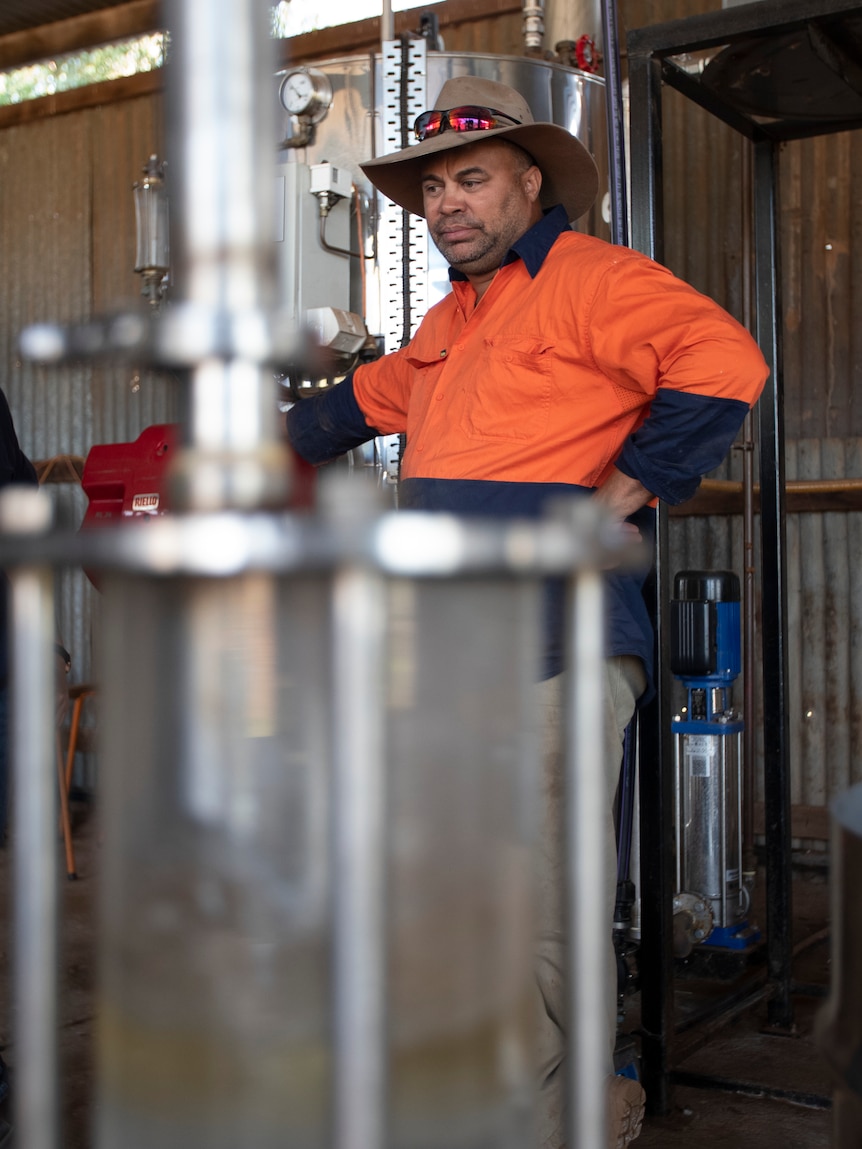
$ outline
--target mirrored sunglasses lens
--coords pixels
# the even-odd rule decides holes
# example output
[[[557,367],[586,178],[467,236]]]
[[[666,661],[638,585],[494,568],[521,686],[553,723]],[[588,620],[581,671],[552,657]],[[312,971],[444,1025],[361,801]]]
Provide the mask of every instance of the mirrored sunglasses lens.
[[[506,114],[486,107],[470,105],[441,111],[435,110],[425,112],[418,117],[414,124],[414,132],[420,142],[433,137],[448,129],[458,132],[467,132],[487,130],[504,127],[510,124],[520,124],[518,120]]]
[[[418,140],[422,141],[439,133],[445,120],[445,113],[440,111],[432,111],[423,112],[416,120],[414,124],[414,132]]]
[[[449,124],[453,130],[461,132],[483,130],[490,130],[498,125],[497,118],[490,109],[474,106],[465,106],[449,110],[448,116]]]

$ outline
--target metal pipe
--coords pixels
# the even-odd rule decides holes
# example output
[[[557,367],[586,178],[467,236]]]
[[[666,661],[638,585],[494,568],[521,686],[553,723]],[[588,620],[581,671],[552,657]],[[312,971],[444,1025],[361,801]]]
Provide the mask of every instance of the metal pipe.
[[[171,109],[168,153],[175,192],[172,201],[177,303],[206,323],[231,332],[231,348],[221,353],[207,344],[189,371],[188,441],[177,465],[174,496],[178,509],[251,508],[284,503],[287,469],[276,422],[277,414],[272,370],[266,365],[266,317],[272,313],[276,297],[275,252],[268,231],[273,214],[274,180],[261,177],[274,166],[275,106],[271,90],[276,54],[269,32],[267,0],[174,0],[167,13],[172,46],[166,74]]]
[[[656,518],[657,534],[655,579],[647,592],[647,601],[658,640],[656,697],[640,715],[642,761],[653,763],[653,768],[640,772],[641,836],[641,932],[640,965],[642,992],[642,1067],[649,1112],[663,1114],[671,1108],[670,1055],[673,1027],[672,883],[673,816],[670,658],[667,614],[670,595],[668,520],[667,508],[660,505]],[[633,246],[661,263],[664,249],[663,235],[664,217],[662,190],[662,93],[661,62],[648,54],[634,54],[629,50],[630,115],[632,184],[640,191],[631,204]]]
[[[605,1080],[607,1075],[605,1003],[610,992],[607,953],[603,828],[605,824],[603,744],[599,720],[602,710],[603,681],[602,586],[599,572],[584,572],[572,579],[569,588],[569,646],[565,791],[565,825],[568,856],[567,895],[569,947],[568,960],[569,1015],[568,1144],[583,1149],[603,1149],[606,1143]]]
[[[525,49],[526,54],[540,55],[543,47],[544,33],[544,0],[524,0],[523,9]]]
[[[381,31],[381,41],[383,45],[394,39],[394,21],[392,9],[391,0],[382,0]]]
[[[770,369],[770,378],[758,404],[760,456],[761,502],[760,520],[762,583],[769,591],[762,596],[764,790],[766,817],[767,923],[767,955],[769,971],[775,990],[768,1009],[770,1025],[787,1031],[793,1026],[794,1010],[790,989],[792,974],[792,878],[789,708],[788,704],[786,508],[780,289],[776,192],[779,148],[769,140],[754,144],[754,234],[757,257],[756,289],[757,337]]]
[[[756,667],[755,646],[756,624],[756,574],[754,548],[754,461],[753,418],[750,411],[745,418],[743,436],[743,667],[744,684],[743,711],[745,721],[742,758],[743,796],[743,844],[741,857],[743,869],[749,880],[753,880],[757,865],[754,845],[755,763],[755,681]]]
[[[383,583],[380,574],[349,566],[336,575],[334,590],[334,844],[334,996],[335,1000],[334,1149],[366,1149],[384,1144],[386,1123],[385,922],[384,716],[385,712],[383,653],[385,644]]]
[[[677,734],[674,738],[674,808],[675,868],[675,890],[679,892],[685,890],[683,868],[683,775],[682,766],[683,762],[682,749],[683,740],[681,735]]]
[[[743,713],[745,721],[741,764],[742,774],[742,807],[743,813],[741,862],[743,883],[753,884],[757,866],[754,843],[755,763],[755,695],[756,575],[754,549],[754,429],[753,417],[750,411],[744,421],[742,438],[743,496]],[[752,289],[753,269],[752,217],[753,211],[752,188],[752,158],[749,141],[741,139],[742,223],[742,259],[743,323],[750,332],[754,324]]]
[[[720,783],[718,807],[720,815],[719,822],[719,844],[720,920],[722,928],[728,925],[727,899],[727,883],[728,865],[727,850],[728,846],[727,835],[727,820],[728,814],[725,804],[727,800],[727,767],[726,738],[720,738]]]
[[[743,731],[736,736],[736,792],[737,814],[736,822],[737,848],[737,886],[739,893],[738,904],[746,915],[751,907],[751,891],[745,880],[744,827],[744,791]]]
[[[321,209],[319,216],[318,238],[322,248],[331,253],[357,259],[361,261],[375,258],[374,250],[367,254],[361,251],[344,248],[330,244],[326,239],[325,233],[328,214]],[[357,210],[357,226],[360,238],[362,238],[362,222],[361,215]],[[354,199],[356,195],[356,189],[354,189]]]
[[[57,1149],[59,1130],[57,1039],[58,1011],[57,825],[56,814],[56,749],[53,707],[54,687],[54,624],[53,575],[49,567],[24,566],[9,571],[12,667],[11,682],[11,742],[14,777],[14,999],[16,1003],[16,1140],[30,1149]],[[7,530],[30,533],[48,528],[50,502],[36,489],[8,489],[4,494],[0,525]]]
[[[616,0],[602,0],[602,17],[608,138],[609,189],[611,204],[611,237],[615,244],[628,246],[629,240],[624,108],[622,93],[616,7]]]
[[[777,1100],[791,1103],[809,1109],[829,1110],[834,1102],[828,1095],[780,1087],[766,1086],[762,1083],[753,1083],[736,1079],[697,1073],[689,1071],[678,1070],[673,1073],[674,1082],[682,1086],[697,1089],[715,1089],[729,1094]],[[851,1145],[858,1145],[858,1140],[846,1145],[843,1149],[850,1149]],[[842,1149],[839,1144],[835,1149]]]

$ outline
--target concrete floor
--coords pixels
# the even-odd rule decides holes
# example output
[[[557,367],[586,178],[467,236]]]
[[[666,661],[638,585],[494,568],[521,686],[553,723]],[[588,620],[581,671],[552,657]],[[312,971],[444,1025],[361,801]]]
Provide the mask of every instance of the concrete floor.
[[[814,1039],[813,1027],[823,999],[810,989],[829,986],[828,885],[825,873],[801,869],[794,882],[794,937],[800,950],[794,961],[794,980],[807,990],[794,999],[796,1026],[791,1037],[764,1032],[767,1016],[764,1002],[743,1010],[731,1021],[691,1027],[677,1037],[672,1063],[676,1073],[689,1076],[673,1086],[671,1111],[665,1116],[648,1116],[637,1149],[829,1149],[831,1118],[828,1109],[816,1107],[818,1098],[829,1098],[830,1080]],[[61,882],[62,940],[60,1029],[62,1149],[91,1149],[91,1131],[96,977],[93,947],[95,899],[102,856],[96,817],[89,803],[72,803],[78,880]],[[683,1023],[706,1004],[722,1003],[742,983],[686,976],[676,979],[677,1019]],[[0,851],[0,920],[9,923],[12,878],[10,849]],[[0,1049],[15,1073],[14,1018],[7,1009],[0,1019]],[[640,1000],[634,994],[629,1000],[623,1030],[637,1036]],[[0,955],[0,983],[9,986],[9,930],[5,930]],[[756,966],[743,975],[754,985],[763,984],[763,967]],[[775,1098],[785,1094],[796,1100],[808,1097],[808,1106]],[[744,1092],[721,1089],[728,1081]],[[756,907],[751,920],[758,921]]]

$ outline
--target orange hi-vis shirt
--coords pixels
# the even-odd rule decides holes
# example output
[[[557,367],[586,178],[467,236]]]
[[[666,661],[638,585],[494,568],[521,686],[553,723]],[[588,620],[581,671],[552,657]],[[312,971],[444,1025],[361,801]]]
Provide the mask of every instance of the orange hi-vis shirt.
[[[503,265],[476,306],[472,285],[454,279],[451,294],[429,311],[411,342],[401,350],[354,371],[353,392],[369,426],[383,433],[406,432],[407,444],[401,467],[402,480],[419,478],[567,484],[591,488],[601,485],[631,436],[649,417],[651,405],[664,389],[696,399],[689,417],[705,416],[701,434],[709,439],[709,421],[725,401],[743,405],[741,416],[759,395],[768,371],[755,341],[731,316],[662,267],[633,251],[567,230],[557,236],[534,276],[522,258]],[[679,500],[637,474],[647,488],[675,502]]]

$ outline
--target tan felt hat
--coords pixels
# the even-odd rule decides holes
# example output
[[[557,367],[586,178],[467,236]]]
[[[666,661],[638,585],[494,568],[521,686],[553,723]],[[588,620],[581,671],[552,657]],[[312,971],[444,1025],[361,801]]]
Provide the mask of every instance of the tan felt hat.
[[[535,122],[527,101],[514,89],[498,82],[473,76],[463,76],[448,80],[441,90],[433,110],[444,111],[471,105],[491,109],[517,122],[499,127],[469,131],[444,130],[402,150],[359,165],[374,186],[391,200],[414,214],[424,216],[421,176],[427,157],[433,154],[495,138],[509,140],[530,154],[543,175],[540,202],[544,208],[562,204],[570,221],[577,219],[592,205],[598,190],[598,173],[594,160],[584,145],[565,128],[551,123]]]

